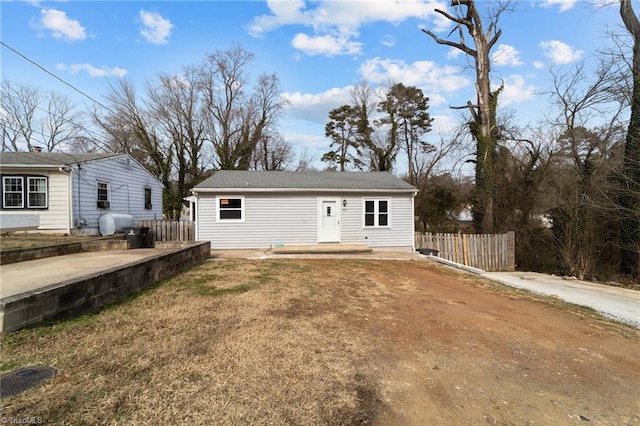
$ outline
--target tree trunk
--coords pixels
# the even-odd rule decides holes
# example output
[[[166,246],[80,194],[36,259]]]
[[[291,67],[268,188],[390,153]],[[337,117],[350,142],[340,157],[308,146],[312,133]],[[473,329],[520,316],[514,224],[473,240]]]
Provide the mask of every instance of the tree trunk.
[[[439,38],[429,30],[421,30],[434,39],[437,43],[457,48],[474,59],[476,75],[476,87],[477,99],[475,105],[468,101],[467,107],[472,115],[472,119],[469,124],[471,132],[476,142],[476,179],[473,200],[473,219],[475,227],[483,233],[492,233],[494,229],[494,216],[493,212],[494,196],[495,152],[497,144],[497,127],[495,122],[498,91],[492,93],[490,86],[490,51],[501,35],[501,30],[496,30],[497,22],[500,12],[506,9],[506,5],[502,5],[498,8],[498,12],[492,18],[486,33],[483,28],[482,19],[478,11],[474,0],[451,0],[451,7],[466,7],[466,14],[460,13],[454,16],[445,11],[436,9],[436,11],[457,24],[460,35],[460,42],[453,42]],[[462,32],[463,27],[467,29],[475,44],[475,50],[465,44]]]
[[[621,273],[640,277],[640,154],[640,23],[632,8],[631,0],[620,0],[620,13],[626,28],[633,38],[633,63],[632,67],[633,85],[631,104],[631,115],[625,144],[619,205],[622,216],[620,229],[621,243],[621,262],[620,269]]]

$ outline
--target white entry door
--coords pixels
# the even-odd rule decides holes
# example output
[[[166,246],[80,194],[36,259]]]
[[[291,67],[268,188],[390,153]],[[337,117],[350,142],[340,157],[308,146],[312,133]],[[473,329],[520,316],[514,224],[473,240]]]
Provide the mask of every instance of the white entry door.
[[[319,208],[318,235],[318,242],[340,242],[339,213],[338,209],[339,203],[339,198],[320,198],[318,204]]]

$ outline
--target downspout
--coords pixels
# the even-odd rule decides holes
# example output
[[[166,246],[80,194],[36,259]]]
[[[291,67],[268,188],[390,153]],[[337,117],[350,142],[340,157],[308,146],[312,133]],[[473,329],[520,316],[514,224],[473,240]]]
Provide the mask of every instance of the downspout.
[[[416,237],[415,236],[415,205],[414,207],[415,201],[415,197],[417,194],[417,192],[413,192],[411,196],[411,204],[412,218],[411,222],[412,226],[412,245],[411,243],[412,248],[412,252],[416,252],[415,241]]]
[[[79,227],[83,226],[81,222],[82,217],[81,208],[81,197],[80,178],[80,174],[82,170],[81,166],[79,163],[77,166],[77,194],[78,212],[78,216],[77,214],[78,220],[78,227]]]
[[[70,170],[67,166],[62,166],[57,169],[67,177],[67,188],[68,196],[67,194],[68,206],[67,231],[67,235],[71,236],[72,225],[73,217],[73,211],[72,188],[72,180]]]
[[[198,217],[200,213],[199,200],[199,195],[196,191],[194,194],[195,196],[195,200],[194,204],[195,212],[194,216],[195,226],[195,239],[196,241],[200,241],[199,236],[199,222]]]

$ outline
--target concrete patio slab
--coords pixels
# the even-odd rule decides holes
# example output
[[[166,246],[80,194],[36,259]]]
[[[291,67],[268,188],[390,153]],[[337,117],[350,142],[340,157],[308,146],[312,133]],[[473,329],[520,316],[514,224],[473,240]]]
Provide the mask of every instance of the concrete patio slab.
[[[140,260],[153,257],[168,251],[168,249],[138,249],[134,250],[115,250],[79,253],[33,260],[3,265],[0,269],[0,299],[46,287],[61,282],[94,274],[102,271],[121,266]]]

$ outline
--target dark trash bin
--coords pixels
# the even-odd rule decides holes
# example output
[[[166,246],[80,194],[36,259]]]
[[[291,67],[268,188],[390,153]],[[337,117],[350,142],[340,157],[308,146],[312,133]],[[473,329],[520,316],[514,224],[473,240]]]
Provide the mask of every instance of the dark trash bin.
[[[421,248],[417,250],[423,255],[429,255],[438,256],[439,251],[435,249],[427,248]]]
[[[153,246],[152,242],[149,237],[149,232],[150,228],[146,227],[134,227],[123,229],[125,237],[129,244],[129,249],[144,248],[152,248]]]

